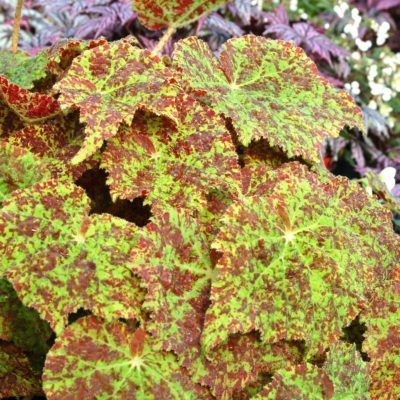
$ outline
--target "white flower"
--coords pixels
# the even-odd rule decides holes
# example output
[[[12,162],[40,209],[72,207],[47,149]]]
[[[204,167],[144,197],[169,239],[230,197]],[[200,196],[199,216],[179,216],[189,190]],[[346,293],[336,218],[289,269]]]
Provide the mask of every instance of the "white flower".
[[[358,81],[354,81],[350,83],[352,84],[346,83],[345,85],[345,89],[350,92],[351,95],[355,96],[360,94],[360,86]]]
[[[371,100],[368,105],[368,107],[374,110],[377,110],[377,105],[376,101],[372,100]]]
[[[390,24],[386,21],[384,21],[379,27],[377,31],[377,38],[376,42],[378,46],[380,46],[384,44],[390,35],[388,33],[390,29]]]
[[[326,29],[326,30],[330,28],[330,24],[329,23],[325,23],[324,25],[324,29]]]
[[[356,38],[355,42],[357,46],[360,50],[364,52],[368,51],[371,47],[372,46],[372,42],[370,40],[364,41],[359,38]]]
[[[377,76],[378,74],[377,70],[377,66],[378,65],[374,64],[369,68],[368,75],[368,79],[369,81],[373,81]]]
[[[376,83],[372,81],[368,83],[371,89],[371,94],[375,96],[378,96],[383,94],[385,86],[384,85],[380,83]]]
[[[290,0],[289,9],[292,11],[297,11],[298,5],[298,1],[296,0]]]
[[[394,187],[396,183],[395,178],[397,170],[393,167],[385,167],[379,174],[380,179],[384,182],[389,192],[391,192]]]
[[[393,93],[391,89],[387,87],[384,87],[382,95],[382,100],[384,101],[388,101],[393,97]]]
[[[302,13],[301,13],[300,17],[305,20],[309,19],[308,18],[308,14],[304,12]]]
[[[357,61],[360,61],[361,60],[361,56],[360,52],[356,51],[351,54],[351,58],[352,58]]]
[[[343,18],[345,14],[345,13],[349,8],[348,4],[345,2],[340,2],[338,5],[334,6],[333,11],[339,16],[337,17]]]

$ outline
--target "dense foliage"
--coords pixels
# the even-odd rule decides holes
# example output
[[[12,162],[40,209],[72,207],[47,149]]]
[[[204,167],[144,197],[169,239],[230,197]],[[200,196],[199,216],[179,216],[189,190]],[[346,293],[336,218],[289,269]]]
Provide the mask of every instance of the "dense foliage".
[[[285,28],[296,42],[246,35],[225,42],[216,56],[203,40],[191,36],[178,42],[171,58],[143,49],[131,35],[119,40],[62,40],[30,57],[25,52],[0,53],[0,376],[2,397],[43,396],[50,400],[77,399],[273,399],[398,399],[400,395],[400,239],[393,229],[391,211],[357,182],[330,174],[324,163],[324,140],[337,138],[343,128],[365,130],[362,112],[347,91],[334,88],[292,36],[307,28],[298,24]],[[166,47],[175,31],[220,6],[222,1],[134,1],[139,19],[149,28],[167,28],[161,43]],[[328,64],[342,52],[313,33],[311,54],[320,46]],[[282,34],[277,21],[269,33]],[[391,203],[386,185],[381,194]],[[282,8],[275,14],[287,19]]]

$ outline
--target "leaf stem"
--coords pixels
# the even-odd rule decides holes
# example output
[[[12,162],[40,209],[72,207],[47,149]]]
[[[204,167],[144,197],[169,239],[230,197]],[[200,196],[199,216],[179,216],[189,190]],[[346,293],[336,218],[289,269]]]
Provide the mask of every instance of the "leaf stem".
[[[153,53],[158,54],[160,54],[171,37],[175,32],[176,30],[176,26],[174,25],[170,25],[163,35],[160,40],[157,44],[153,50]]]
[[[12,37],[12,47],[11,49],[12,53],[16,53],[18,49],[18,44],[20,27],[21,15],[22,14],[23,0],[18,0],[15,12]]]

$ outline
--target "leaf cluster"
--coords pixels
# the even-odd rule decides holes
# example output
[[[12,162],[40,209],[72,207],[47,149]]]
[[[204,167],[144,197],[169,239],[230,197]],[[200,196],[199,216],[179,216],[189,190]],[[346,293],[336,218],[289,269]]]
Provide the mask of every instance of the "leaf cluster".
[[[358,399],[396,399],[399,395],[399,239],[392,229],[390,212],[355,182],[333,176],[321,166],[321,148],[325,138],[337,136],[344,126],[363,126],[361,112],[345,91],[337,90],[318,74],[315,64],[291,42],[248,35],[226,42],[218,59],[199,38],[191,37],[178,42],[172,60],[139,48],[131,36],[115,42],[66,40],[21,63],[21,54],[9,55],[0,60],[0,156],[6,168],[0,168],[0,247],[1,253],[0,320],[2,396],[46,395],[49,400],[74,399],[339,399],[350,395]],[[100,213],[95,195],[99,170],[106,171],[106,190],[115,204],[131,204],[138,200],[151,209],[151,218],[143,227],[116,216],[117,212]],[[206,12],[202,1],[191,1],[183,8],[175,1],[163,16],[155,6],[141,17],[151,25],[170,23],[174,12],[179,19],[171,24],[177,26]],[[358,317],[367,328],[364,351],[371,359],[364,362],[354,345],[343,341],[343,329]],[[20,74],[8,66],[19,64]],[[45,366],[31,361],[42,357]]]

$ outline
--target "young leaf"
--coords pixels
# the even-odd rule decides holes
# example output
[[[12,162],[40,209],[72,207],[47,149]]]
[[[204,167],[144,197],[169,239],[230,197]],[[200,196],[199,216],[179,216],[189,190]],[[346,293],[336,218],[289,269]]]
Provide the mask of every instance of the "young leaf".
[[[38,93],[34,93],[22,88],[17,85],[10,82],[4,77],[0,75],[0,107],[2,102],[6,105],[24,121],[27,122],[39,122],[53,117],[58,114],[60,110],[58,102],[52,97]]]
[[[188,90],[198,95],[205,102],[231,120],[240,140],[246,146],[252,141],[266,138],[271,146],[280,146],[289,157],[299,156],[314,163],[319,163],[319,152],[324,139],[330,136],[337,136],[344,125],[363,127],[361,111],[345,91],[335,89],[319,75],[316,66],[306,55],[302,49],[294,47],[290,42],[268,39],[247,35],[224,43],[219,62],[212,54],[206,43],[195,37],[185,39],[178,43],[174,55],[174,66],[180,70]]]
[[[350,346],[343,343],[339,343],[330,349],[325,365],[321,369],[311,364],[301,364],[296,366],[292,366],[279,371],[275,374],[271,383],[265,387],[261,393],[254,397],[254,400],[283,400],[292,399],[313,400],[320,399],[339,400],[346,399],[369,400],[369,381],[366,364],[361,359],[354,346]]]
[[[146,202],[153,204],[159,209],[171,205],[175,207],[198,210],[205,206],[207,193],[215,189],[224,190],[228,192],[239,192],[239,169],[236,152],[231,140],[229,132],[225,129],[224,121],[211,110],[189,96],[178,96],[176,102],[178,113],[176,125],[170,120],[147,113],[138,113],[131,127],[122,129],[118,135],[109,140],[102,161],[102,167],[110,174],[106,184],[110,185],[113,198],[133,199],[146,194]]]
[[[2,399],[16,396],[27,396],[40,395],[41,393],[40,376],[33,372],[29,364],[29,361],[22,351],[12,344],[13,343],[0,342],[0,380],[1,384],[0,389],[0,396]]]
[[[382,287],[378,287],[374,297],[366,310],[361,313],[361,321],[366,324],[367,330],[365,334],[366,338],[363,344],[363,351],[366,351],[371,359],[370,363],[371,389],[371,400],[385,399],[390,400],[397,400],[400,395],[400,263],[388,276]]]
[[[172,26],[178,28],[193,22],[200,18],[203,15],[212,11],[224,3],[224,0],[188,0],[184,1],[176,0],[169,1],[159,0],[133,0],[133,7],[138,13],[140,22],[148,28],[153,30],[157,30],[167,26]]]
[[[257,379],[261,373],[272,373],[279,369],[284,368],[290,365],[301,361],[301,355],[299,350],[295,345],[284,342],[272,345],[263,343],[258,340],[256,335],[252,334],[248,335],[238,335],[230,338],[226,343],[214,350],[208,360],[203,354],[199,354],[194,360],[189,369],[194,381],[211,388],[211,392],[217,399],[224,400],[229,400],[248,386],[257,382]]]
[[[211,296],[212,304],[206,314],[203,343],[207,352],[213,347],[226,340],[229,334],[259,330],[264,341],[272,343],[282,340],[305,340],[309,348],[309,354],[321,353],[338,339],[342,333],[341,329],[352,321],[364,306],[366,298],[376,285],[380,283],[388,268],[393,266],[399,253],[400,240],[390,225],[391,213],[366,194],[362,188],[344,178],[312,173],[298,163],[289,163],[269,174],[274,178],[275,184],[266,185],[267,192],[253,197],[245,197],[231,205],[222,221],[223,225],[212,247],[223,254],[216,267],[217,278],[212,283]]]
[[[129,40],[122,40],[110,44],[106,43],[84,52],[74,60],[65,77],[53,87],[61,93],[59,101],[63,110],[79,108],[81,122],[86,124],[85,131],[86,137],[82,147],[71,163],[76,164],[86,159],[100,149],[104,141],[116,135],[119,127],[123,123],[130,125],[137,109],[142,107],[159,114],[173,103],[176,92],[175,87],[168,82],[173,76],[172,70],[168,69],[160,59],[149,52],[132,46]]]
[[[24,304],[37,310],[43,319],[48,321],[58,335],[67,322],[68,315],[81,307],[105,318],[134,318],[139,315],[142,296],[137,280],[126,267],[131,249],[137,242],[137,233],[134,225],[123,220],[106,214],[88,216],[89,200],[82,189],[72,184],[52,180],[33,185],[30,189],[15,191],[5,203],[0,213],[0,247],[2,256],[1,263],[4,272],[13,285]]]
[[[16,146],[2,141],[0,141],[0,205],[14,191],[18,189],[27,188],[40,181],[50,178],[50,173],[47,169],[46,164],[42,162],[38,157],[23,147]]]
[[[0,75],[2,75],[9,80],[10,83],[13,83],[24,89],[30,89],[34,87],[34,82],[45,77],[46,76],[47,62],[47,56],[43,53],[39,53],[37,56],[33,57],[25,53],[20,51],[16,53],[13,53],[9,51],[0,51]]]
[[[191,218],[189,212],[170,208],[168,212],[153,217],[151,222],[140,233],[140,237],[137,247],[132,251],[131,270],[141,278],[141,286],[145,288],[147,292],[143,306],[150,314],[151,319],[146,328],[150,333],[160,339],[164,350],[174,350],[179,356],[199,347],[204,316],[208,301],[210,285],[213,274],[213,267],[210,255],[210,244],[204,232],[195,219]]]
[[[169,400],[182,399],[211,399],[206,391],[198,385],[192,383],[185,370],[181,368],[173,354],[162,352],[159,345],[140,328],[133,332],[129,330],[126,324],[120,322],[106,323],[93,316],[81,319],[67,328],[50,351],[47,357],[43,379],[45,392],[49,400],[64,400],[67,393],[70,398],[83,400],[102,399],[106,400],[123,399]]]

